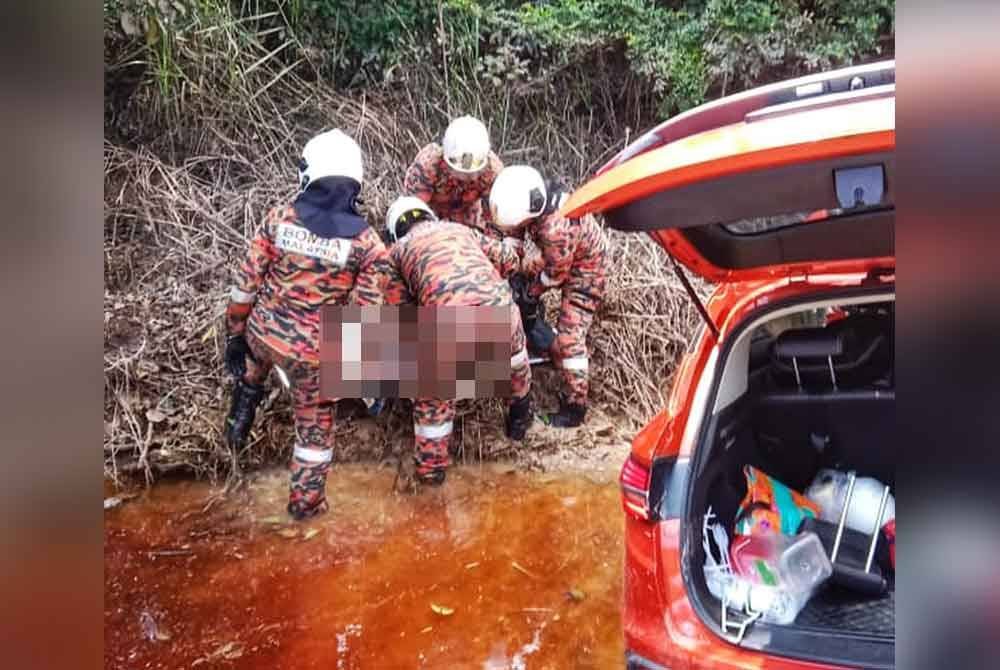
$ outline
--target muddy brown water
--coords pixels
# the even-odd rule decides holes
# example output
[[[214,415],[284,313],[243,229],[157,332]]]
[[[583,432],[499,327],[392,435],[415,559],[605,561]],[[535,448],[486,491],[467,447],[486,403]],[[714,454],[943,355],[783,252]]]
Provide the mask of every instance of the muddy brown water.
[[[623,664],[620,619],[622,552],[622,515],[613,471],[578,474],[524,474],[503,465],[453,468],[444,487],[412,495],[390,494],[394,473],[362,466],[341,466],[330,474],[331,514],[299,525],[285,517],[286,474],[279,469],[256,476],[245,491],[222,498],[208,484],[192,482],[165,483],[105,514],[105,668],[442,668],[513,669],[616,668]]]

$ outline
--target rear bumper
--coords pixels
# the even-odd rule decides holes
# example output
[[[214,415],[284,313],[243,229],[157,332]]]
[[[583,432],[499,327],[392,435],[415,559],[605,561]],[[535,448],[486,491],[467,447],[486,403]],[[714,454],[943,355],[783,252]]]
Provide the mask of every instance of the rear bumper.
[[[679,521],[675,519],[653,524],[627,518],[626,523],[623,618],[623,634],[626,652],[625,668],[639,670],[744,670],[751,667],[767,667],[774,670],[816,670],[843,667],[799,659],[749,647],[732,645],[707,628],[695,612],[687,595],[680,569],[679,550]]]

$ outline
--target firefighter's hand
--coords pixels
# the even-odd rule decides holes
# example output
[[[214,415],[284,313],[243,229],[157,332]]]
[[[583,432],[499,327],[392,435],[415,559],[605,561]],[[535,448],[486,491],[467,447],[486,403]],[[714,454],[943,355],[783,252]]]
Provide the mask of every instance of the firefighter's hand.
[[[225,360],[226,368],[230,374],[239,379],[243,377],[246,372],[246,359],[248,356],[252,358],[252,354],[248,344],[244,335],[232,335],[227,338],[225,354]]]
[[[528,294],[528,288],[529,280],[524,274],[517,273],[510,276],[509,281],[512,290],[513,298],[516,304],[520,305],[531,300]]]

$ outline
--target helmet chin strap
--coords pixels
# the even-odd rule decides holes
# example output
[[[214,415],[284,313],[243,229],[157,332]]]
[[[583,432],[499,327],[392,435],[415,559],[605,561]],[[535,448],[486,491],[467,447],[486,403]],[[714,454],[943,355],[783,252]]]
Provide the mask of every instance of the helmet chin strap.
[[[548,195],[542,215],[549,215],[559,210],[568,197],[568,194],[561,185],[554,183],[548,184]]]
[[[300,178],[300,191],[304,191],[307,187],[310,181],[310,179],[307,173],[308,165],[305,158],[300,158],[298,166]]]

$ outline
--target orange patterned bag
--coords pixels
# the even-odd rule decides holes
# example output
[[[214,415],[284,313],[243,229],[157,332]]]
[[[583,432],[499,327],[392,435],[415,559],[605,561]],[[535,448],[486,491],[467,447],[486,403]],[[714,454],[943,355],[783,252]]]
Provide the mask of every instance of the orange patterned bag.
[[[747,483],[747,494],[741,503],[736,518],[735,533],[745,535],[779,533],[795,535],[803,519],[808,516],[819,518],[820,507],[806,497],[752,466],[748,465],[743,468]]]

